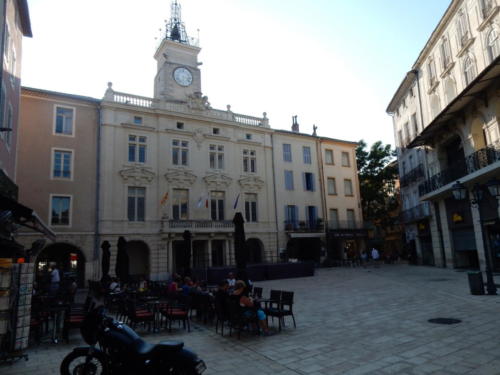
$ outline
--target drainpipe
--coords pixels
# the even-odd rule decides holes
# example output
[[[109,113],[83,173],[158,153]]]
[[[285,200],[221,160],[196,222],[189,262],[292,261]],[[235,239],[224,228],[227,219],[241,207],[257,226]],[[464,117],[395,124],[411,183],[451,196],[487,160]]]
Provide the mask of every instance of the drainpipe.
[[[276,183],[275,167],[274,140],[274,136],[272,132],[271,135],[271,139],[272,161],[272,168],[273,182],[274,202],[275,214],[276,232],[277,256],[277,260],[281,259],[280,258],[280,252],[279,233],[279,229],[277,205]]]
[[[100,170],[101,148],[101,129],[102,117],[100,103],[97,109],[97,135],[96,158],[96,171],[95,210],[95,224],[94,247],[94,262],[97,263],[97,267],[94,270],[94,277],[96,280],[99,273],[99,252],[100,234],[99,230],[100,210]]]

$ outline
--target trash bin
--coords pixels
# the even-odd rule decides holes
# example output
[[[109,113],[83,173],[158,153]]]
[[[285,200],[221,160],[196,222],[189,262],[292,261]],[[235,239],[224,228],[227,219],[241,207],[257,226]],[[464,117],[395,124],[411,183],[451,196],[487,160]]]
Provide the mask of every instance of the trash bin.
[[[484,286],[482,274],[481,272],[468,272],[468,278],[470,290],[471,295],[484,295]]]

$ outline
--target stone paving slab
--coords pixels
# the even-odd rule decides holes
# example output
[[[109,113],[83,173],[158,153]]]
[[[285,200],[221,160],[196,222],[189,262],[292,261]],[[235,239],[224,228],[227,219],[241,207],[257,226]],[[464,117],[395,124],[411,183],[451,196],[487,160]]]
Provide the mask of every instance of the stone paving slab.
[[[295,290],[295,311],[297,330],[289,321],[282,332],[270,337],[258,337],[244,332],[241,339],[216,334],[213,326],[195,323],[191,334],[176,328],[172,334],[164,333],[155,334],[141,333],[152,342],[171,339],[181,339],[207,362],[207,374],[253,375],[257,374],[306,375],[344,374],[349,375],[376,374],[475,374],[500,375],[500,296],[471,296],[469,292],[466,273],[437,268],[402,265],[384,265],[378,268],[334,268],[317,270],[316,277],[270,281],[256,283],[264,288],[264,295],[268,295],[270,289]],[[0,374],[57,374],[59,365],[66,354],[82,343],[76,331],[68,344],[43,344],[28,351],[29,361],[0,366]],[[461,319],[462,323],[454,325],[439,325],[428,323],[428,319],[440,317]]]

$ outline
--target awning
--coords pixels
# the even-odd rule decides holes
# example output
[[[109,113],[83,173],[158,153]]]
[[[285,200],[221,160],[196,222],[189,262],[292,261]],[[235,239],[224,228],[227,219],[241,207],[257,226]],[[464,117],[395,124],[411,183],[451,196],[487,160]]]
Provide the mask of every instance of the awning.
[[[445,107],[423,131],[414,139],[408,144],[408,148],[430,144],[437,134],[441,133],[446,130],[447,123],[458,117],[464,117],[463,110],[469,103],[476,99],[481,99],[486,100],[485,90],[500,79],[500,55],[486,68],[452,101]]]
[[[56,237],[55,233],[45,224],[33,210],[21,204],[10,198],[0,195],[0,213],[5,215],[6,213],[10,213],[14,222],[18,224],[44,234],[48,238],[53,241],[55,241]]]

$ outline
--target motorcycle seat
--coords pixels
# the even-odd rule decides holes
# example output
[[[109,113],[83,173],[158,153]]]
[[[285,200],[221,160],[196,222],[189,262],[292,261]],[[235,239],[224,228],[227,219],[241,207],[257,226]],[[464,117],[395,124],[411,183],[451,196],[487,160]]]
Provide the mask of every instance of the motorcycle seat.
[[[137,342],[136,347],[137,354],[143,357],[149,357],[154,356],[158,354],[166,354],[178,351],[183,348],[184,344],[183,342],[175,341],[163,341],[157,344],[151,344],[141,340]]]

